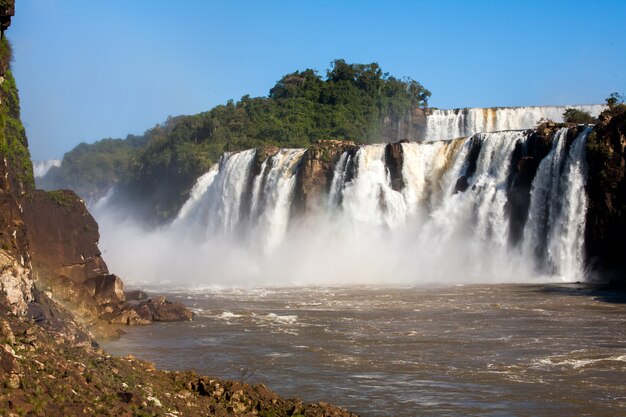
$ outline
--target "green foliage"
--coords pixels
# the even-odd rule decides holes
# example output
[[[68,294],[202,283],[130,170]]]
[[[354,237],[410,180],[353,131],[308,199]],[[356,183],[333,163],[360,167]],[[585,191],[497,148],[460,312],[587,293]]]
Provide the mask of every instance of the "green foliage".
[[[563,114],[563,118],[564,122],[568,123],[585,124],[593,124],[597,123],[597,119],[593,117],[590,113],[585,111],[573,108],[567,108]]]
[[[81,143],[72,150],[64,155],[62,167],[52,167],[44,177],[38,180],[38,187],[49,190],[63,188],[71,188],[84,198],[98,197],[101,192],[106,192],[109,188],[128,175],[128,169],[131,158],[138,148],[144,145],[148,141],[145,136],[128,135],[126,139],[103,139],[93,144]]]
[[[59,190],[55,191],[48,191],[47,194],[49,198],[59,205],[66,208],[71,207],[74,201],[73,195],[68,192],[64,192],[63,190]]]
[[[609,97],[605,100],[608,107],[607,111],[609,115],[613,116],[626,111],[626,104],[623,103],[625,99],[624,95],[617,92],[612,92]]]
[[[6,159],[9,165],[9,178],[18,191],[35,188],[32,169],[25,130],[21,122],[18,92],[12,73],[7,69],[11,58],[11,47],[7,40],[3,38],[0,42],[0,68],[3,72],[3,81],[0,85],[0,156]]]

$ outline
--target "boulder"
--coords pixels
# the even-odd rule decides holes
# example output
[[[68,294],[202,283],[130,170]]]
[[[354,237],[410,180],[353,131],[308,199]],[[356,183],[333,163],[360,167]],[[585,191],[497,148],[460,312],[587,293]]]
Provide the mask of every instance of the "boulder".
[[[193,319],[193,313],[182,304],[168,301],[164,296],[158,296],[143,302],[134,307],[139,316],[145,320],[166,322],[189,321]]]
[[[123,283],[121,279],[117,275],[111,274],[106,274],[90,278],[83,283],[83,284],[87,290],[99,305],[116,304],[122,303],[126,300],[126,296],[124,292]]]
[[[126,301],[143,301],[149,299],[149,297],[147,293],[141,290],[132,290],[130,291],[126,291],[125,294]]]
[[[109,323],[114,324],[121,324],[130,326],[137,325],[145,325],[153,323],[149,318],[142,317],[134,308],[128,308],[118,313],[111,313],[103,315],[102,318],[104,319],[108,318]]]
[[[38,289],[46,291],[51,298],[73,313],[81,323],[88,323],[96,320],[100,312],[98,304],[94,299],[87,287],[65,276],[56,276],[52,275],[43,280],[38,281]]]

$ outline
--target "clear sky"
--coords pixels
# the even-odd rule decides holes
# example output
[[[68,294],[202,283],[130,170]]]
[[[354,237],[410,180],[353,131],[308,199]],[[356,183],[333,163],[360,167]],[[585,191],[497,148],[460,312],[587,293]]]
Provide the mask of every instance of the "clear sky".
[[[262,96],[286,73],[313,67],[323,73],[333,59],[341,58],[354,63],[378,62],[384,70],[397,77],[410,76],[432,91],[431,105],[440,108],[601,103],[612,91],[626,92],[626,0],[506,1],[358,1],[336,0],[285,1],[195,0],[17,0],[15,19],[7,33],[14,46],[13,68],[21,94],[22,116],[28,133],[33,160],[59,158],[79,142],[91,142],[106,137],[124,137],[129,133],[141,133],[171,115],[194,114],[243,95]]]

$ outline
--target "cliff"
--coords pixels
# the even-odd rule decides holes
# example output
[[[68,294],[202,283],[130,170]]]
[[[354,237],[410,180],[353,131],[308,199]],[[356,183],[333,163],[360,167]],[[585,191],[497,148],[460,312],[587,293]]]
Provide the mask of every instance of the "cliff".
[[[587,147],[587,157],[589,168],[587,187],[589,202],[586,230],[586,253],[592,275],[598,281],[609,281],[611,286],[626,290],[626,238],[626,167],[626,107],[622,102],[617,104],[603,113],[588,140]]]

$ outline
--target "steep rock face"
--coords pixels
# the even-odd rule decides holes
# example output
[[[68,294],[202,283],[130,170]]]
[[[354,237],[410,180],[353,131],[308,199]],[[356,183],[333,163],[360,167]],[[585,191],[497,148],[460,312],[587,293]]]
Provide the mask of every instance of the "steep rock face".
[[[18,202],[18,197],[33,189],[34,184],[27,140],[20,118],[19,102],[14,78],[9,70],[9,64],[12,56],[11,47],[3,37],[0,41],[0,294],[1,304],[11,313],[17,315],[26,315],[29,303],[34,299],[34,285],[31,272],[26,229],[22,214],[22,207]],[[0,7],[3,19],[2,32],[9,26],[11,13],[7,14],[8,9],[13,10],[13,2],[9,1]]]
[[[585,235],[586,254],[590,266],[595,273],[595,278],[602,281],[609,280],[613,285],[626,288],[626,211],[626,109],[616,114],[607,113],[600,116],[600,120],[589,137],[587,145],[587,157],[589,168],[587,187],[589,202]]]
[[[405,186],[404,180],[402,174],[402,169],[404,161],[403,148],[402,150],[401,142],[387,144],[385,148],[385,163],[389,171],[390,179],[392,188],[396,191],[401,191]]]
[[[341,154],[346,151],[355,152],[358,147],[354,142],[330,140],[325,141],[321,141],[307,149],[300,163],[301,165],[297,174],[293,206],[296,213],[300,213],[312,209],[317,201],[321,201],[320,196],[329,191],[333,176],[334,168]]]
[[[99,238],[98,226],[80,198],[72,192],[67,190],[48,192],[37,190],[21,200],[24,217],[27,227],[27,237],[30,244],[30,252],[36,279],[45,280],[47,276],[66,276],[79,284],[90,278],[109,273],[97,245]]]

